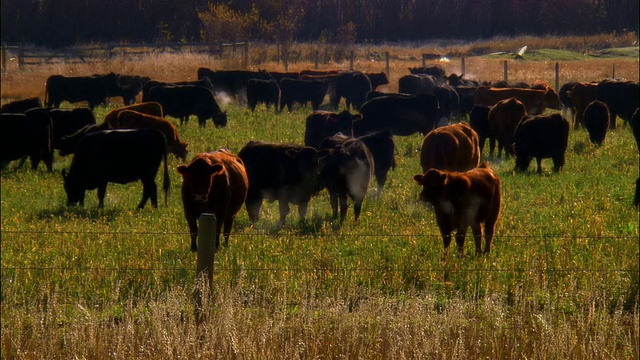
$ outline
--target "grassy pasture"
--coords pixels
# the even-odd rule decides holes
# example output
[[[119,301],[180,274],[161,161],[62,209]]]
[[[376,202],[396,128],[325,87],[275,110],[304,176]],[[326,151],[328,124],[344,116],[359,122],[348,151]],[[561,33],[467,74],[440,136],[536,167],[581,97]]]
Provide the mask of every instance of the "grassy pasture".
[[[285,227],[279,230],[277,203],[264,203],[259,224],[251,229],[244,208],[239,214],[228,246],[216,254],[215,293],[207,305],[206,320],[196,327],[193,315],[195,256],[189,252],[189,239],[181,208],[178,160],[170,156],[171,188],[168,205],[134,211],[142,192],[140,184],[109,185],[104,210],[98,212],[96,191],[88,193],[84,208],[66,208],[60,170],[69,166],[71,158],[55,157],[53,173],[14,168],[15,162],[2,172],[2,358],[302,358],[576,358],[638,359],[638,211],[630,205],[638,169],[638,150],[627,126],[609,132],[602,148],[591,145],[584,129],[571,131],[566,165],[559,174],[551,174],[551,160],[543,160],[544,174],[536,175],[533,163],[527,173],[513,173],[514,159],[489,160],[503,181],[503,204],[491,255],[477,259],[467,238],[465,258],[453,256],[442,262],[442,244],[432,211],[417,200],[419,188],[411,178],[419,169],[420,136],[395,137],[397,168],[391,172],[383,194],[367,196],[359,222],[354,222],[352,209],[342,227],[332,222],[326,191],[311,201],[307,221],[299,221],[294,207]],[[227,129],[199,129],[195,120],[179,128],[192,153],[227,147],[237,153],[249,139],[302,143],[307,108],[278,115],[261,107],[254,113],[233,104],[225,104],[230,120]],[[24,70],[3,75],[2,97],[40,96],[47,76],[54,73],[77,74],[107,72],[136,73],[164,80],[192,79],[198,66],[218,67],[208,59],[184,56],[178,59],[161,56],[133,62],[122,59],[92,65],[91,70],[75,65]],[[638,57],[562,61],[563,79],[581,81],[606,77],[615,63],[617,73],[637,80]],[[554,60],[510,62],[510,79],[528,81],[542,77],[552,85]],[[466,67],[480,79],[501,79],[503,58],[467,58]],[[393,64],[390,92],[409,66],[419,65],[414,58]],[[383,72],[380,63],[358,62],[355,68]],[[117,102],[95,110],[98,120]],[[290,70],[312,67],[312,63],[290,65]],[[454,73],[457,62],[442,65]],[[273,63],[261,67],[281,70]]]

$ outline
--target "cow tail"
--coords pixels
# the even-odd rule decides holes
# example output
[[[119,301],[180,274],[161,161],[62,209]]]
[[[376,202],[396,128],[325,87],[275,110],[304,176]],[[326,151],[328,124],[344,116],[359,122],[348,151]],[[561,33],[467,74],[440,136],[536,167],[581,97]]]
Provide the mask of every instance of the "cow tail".
[[[170,179],[168,169],[167,152],[167,148],[166,141],[165,139],[164,155],[163,153],[164,159],[164,170],[163,183],[163,187],[165,202],[165,206],[167,206],[168,202],[168,194],[170,187]]]

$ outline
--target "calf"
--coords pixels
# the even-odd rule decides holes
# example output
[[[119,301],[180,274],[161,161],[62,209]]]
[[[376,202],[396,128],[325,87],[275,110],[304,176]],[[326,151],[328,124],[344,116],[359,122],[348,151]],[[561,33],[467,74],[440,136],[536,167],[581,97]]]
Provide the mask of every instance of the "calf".
[[[433,205],[438,226],[443,239],[445,256],[446,257],[452,236],[452,232],[456,230],[455,237],[460,257],[464,255],[464,243],[467,230],[470,226],[474,237],[476,254],[489,253],[500,211],[501,195],[501,181],[495,172],[484,162],[478,167],[465,172],[454,172],[431,169],[422,174],[414,175],[414,180],[423,188],[420,194],[420,199]],[[483,226],[484,225],[485,248],[483,252],[481,245]]]
[[[595,100],[587,106],[584,112],[584,124],[589,136],[591,143],[592,143],[598,146],[602,145],[605,139],[607,131],[610,125],[610,119],[609,108],[603,101]]]
[[[141,180],[143,188],[143,196],[137,209],[143,209],[147,201],[151,200],[152,206],[157,208],[157,186],[155,180],[160,164],[164,160],[164,168],[163,187],[166,205],[170,183],[167,164],[167,154],[164,136],[156,130],[144,129],[137,130],[111,130],[98,132],[86,135],[79,143],[68,173],[64,168],[61,172],[67,197],[67,205],[71,206],[77,204],[84,205],[85,191],[98,188],[98,208],[103,208],[108,182],[123,184]]]
[[[441,127],[431,131],[423,140],[420,156],[420,163],[424,172],[433,168],[442,170],[457,171],[466,171],[478,166],[480,158],[480,154],[478,142],[478,136],[472,128],[463,122],[457,124]]]
[[[249,181],[249,187],[245,204],[250,221],[255,224],[259,219],[259,213],[263,199],[279,202],[280,220],[280,226],[284,226],[286,217],[290,211],[289,203],[298,205],[298,212],[301,219],[305,218],[309,200],[323,189],[320,179],[318,162],[319,152],[315,148],[306,146],[270,143],[259,141],[249,141],[238,154],[244,163]]]
[[[490,157],[493,157],[495,141],[498,143],[498,151],[497,156],[500,158],[504,147],[506,157],[513,154],[513,136],[515,129],[522,118],[526,114],[526,109],[522,102],[521,102],[514,97],[500,101],[491,108],[488,115],[489,125],[491,130],[492,138],[490,141]]]
[[[217,220],[216,243],[216,250],[220,244],[220,234],[224,228],[225,247],[227,246],[234,219],[245,201],[249,184],[244,164],[239,158],[226,149],[222,149],[214,152],[197,154],[188,165],[181,165],[176,169],[182,177],[182,199],[184,212],[191,236],[191,252],[197,251],[198,219],[202,213],[211,213],[215,215]]]
[[[574,121],[573,125],[574,129],[584,126],[584,111],[588,105],[597,98],[597,83],[576,83],[571,89],[569,95],[573,107],[574,115]]]
[[[568,145],[569,129],[569,123],[559,114],[546,115],[525,116],[517,127],[514,134],[514,147],[516,158],[515,171],[526,171],[533,157],[537,159],[537,172],[542,174],[541,162],[543,158],[552,158],[554,165],[554,172],[559,172],[565,162],[565,153]]]
[[[188,144],[180,140],[178,130],[175,125],[171,121],[161,117],[144,114],[136,111],[126,110],[118,113],[117,129],[153,129],[162,133],[165,137],[167,144],[168,150],[181,160],[185,162],[188,151]]]
[[[340,224],[344,221],[348,207],[347,199],[351,198],[354,202],[354,213],[356,222],[361,212],[362,204],[373,176],[374,162],[371,153],[365,144],[360,140],[341,134],[337,134],[322,141],[320,148],[329,150],[328,155],[321,158],[321,176],[323,184],[328,189],[334,219],[338,218],[338,207],[340,215]]]

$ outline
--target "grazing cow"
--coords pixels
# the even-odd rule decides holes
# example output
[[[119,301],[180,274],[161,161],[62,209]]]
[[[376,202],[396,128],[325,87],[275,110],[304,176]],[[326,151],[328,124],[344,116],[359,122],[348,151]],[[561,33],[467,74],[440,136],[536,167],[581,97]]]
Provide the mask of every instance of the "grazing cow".
[[[34,108],[38,108],[42,107],[42,103],[39,97],[32,98],[24,99],[20,100],[16,100],[5,104],[0,107],[0,113],[23,113],[30,109]]]
[[[400,93],[411,94],[413,95],[422,93],[427,94],[431,94],[438,84],[438,83],[434,76],[429,75],[425,74],[420,74],[416,75],[407,75],[403,76],[399,79],[398,86]]]
[[[386,182],[388,173],[390,169],[395,169],[396,164],[395,159],[395,144],[391,132],[387,130],[378,132],[356,138],[365,144],[371,153],[374,164],[374,177],[376,178],[378,195],[382,191]]]
[[[567,113],[570,113],[570,119],[575,122],[574,115],[575,117],[573,105],[571,97],[571,92],[573,88],[578,82],[572,81],[563,84],[558,92],[559,98],[563,105],[562,114],[566,119]]]
[[[493,106],[499,101],[514,97],[520,101],[525,105],[528,114],[534,115],[541,114],[547,108],[562,110],[562,104],[557,93],[551,88],[544,90],[538,90],[518,88],[493,88],[484,86],[478,88],[474,95],[474,103],[484,105]]]
[[[97,188],[98,192],[99,208],[103,208],[108,182],[123,184],[141,180],[143,188],[143,197],[137,208],[142,209],[150,198],[153,207],[157,207],[157,186],[155,180],[160,164],[164,160],[164,166],[163,187],[166,205],[170,183],[167,164],[167,154],[164,136],[156,130],[144,129],[137,130],[111,130],[92,133],[84,136],[78,145],[68,173],[64,168],[61,172],[67,197],[67,205],[71,206],[77,204],[84,205],[85,191]]]
[[[120,112],[128,110],[136,111],[142,113],[159,117],[163,117],[164,115],[161,104],[157,102],[141,102],[143,103],[134,104],[117,108],[112,110],[105,116],[104,121],[113,129],[117,128],[118,116]]]
[[[344,222],[348,207],[348,197],[354,201],[354,214],[356,222],[361,212],[362,204],[365,197],[374,172],[374,160],[367,146],[360,140],[340,134],[322,140],[320,148],[328,150],[328,155],[320,158],[321,176],[323,184],[328,190],[334,219],[338,219],[338,209],[340,214],[340,223]]]
[[[584,111],[588,105],[597,98],[597,83],[576,83],[572,88],[569,95],[570,96],[574,112],[574,120],[573,124],[574,130],[584,125]]]
[[[52,145],[54,149],[61,149],[61,142],[63,137],[70,135],[87,126],[96,124],[96,120],[92,111],[86,108],[62,109],[50,108],[46,108],[52,120]]]
[[[381,131],[388,130],[394,135],[407,136],[418,132],[425,135],[434,128],[437,121],[438,107],[438,101],[436,97],[430,94],[420,94],[412,96],[398,96],[390,95],[384,96],[367,101],[360,109],[363,118],[354,122],[353,128],[354,136],[359,137],[368,134]]]
[[[149,95],[152,88],[159,86],[161,87],[174,86],[190,85],[195,86],[202,86],[208,89],[213,92],[214,88],[209,78],[205,77],[205,78],[199,80],[191,81],[169,82],[164,82],[153,80],[146,81],[143,86],[142,102],[149,102]]]
[[[464,123],[453,124],[435,129],[430,132],[423,139],[420,156],[420,164],[424,172],[432,168],[443,170],[456,171],[466,171],[478,166],[480,159],[480,154],[478,142],[478,135],[470,126]]]
[[[471,127],[478,135],[480,154],[482,154],[484,146],[486,139],[489,139],[490,143],[496,139],[492,136],[488,118],[488,115],[491,108],[490,106],[480,105],[474,105],[470,113],[469,119],[469,123]]]
[[[640,156],[640,109],[636,109],[630,121],[630,125]],[[637,208],[640,203],[640,176],[637,177],[635,191],[634,195],[633,204]]]
[[[605,139],[607,131],[610,125],[609,111],[608,106],[603,101],[595,100],[588,105],[584,112],[584,124],[589,136],[591,143],[601,147]]]
[[[465,172],[444,171],[436,169],[430,169],[423,174],[414,175],[414,179],[422,188],[420,199],[433,205],[437,223],[443,239],[445,258],[452,238],[452,232],[456,230],[455,238],[459,255],[464,256],[464,243],[468,227],[471,227],[474,238],[476,255],[489,253],[500,211],[501,197],[501,182],[497,174],[484,162],[478,167]],[[483,252],[481,245],[483,226],[484,225],[485,248]]]
[[[417,75],[426,74],[434,77],[436,84],[444,84],[446,79],[445,72],[441,67],[437,66],[432,66],[426,67],[422,66],[424,67],[419,67],[409,68],[410,74]]]
[[[105,75],[99,75],[76,77],[67,77],[60,75],[53,75],[48,78],[46,83],[45,104],[48,107],[60,107],[61,102],[66,101],[73,103],[83,101],[87,101],[91,110],[96,106],[105,102],[109,94],[119,91],[117,80],[118,75],[114,73],[110,73]]]
[[[0,114],[0,162],[4,167],[6,163],[19,159],[23,159],[20,164],[21,166],[29,155],[31,167],[34,171],[42,160],[48,171],[52,171],[53,156],[52,137],[53,127],[50,115],[45,109],[33,109],[24,114],[16,113],[4,113]]]
[[[108,97],[121,97],[125,105],[130,105],[134,103],[137,95],[142,91],[145,80],[141,77],[137,75],[118,75],[117,78],[118,87],[110,90],[107,94]]]
[[[616,117],[619,116],[626,124],[630,121],[635,111],[640,105],[640,98],[639,85],[637,81],[623,81],[608,79],[597,84],[597,99],[607,104],[610,112],[610,128],[614,129],[616,126]]]
[[[306,120],[304,145],[319,149],[321,141],[326,138],[334,135],[337,133],[341,133],[349,136],[353,136],[353,122],[363,117],[359,114],[352,114],[347,110],[337,113],[322,110],[318,110],[309,115]]]
[[[345,98],[346,106],[348,110],[352,105],[354,109],[358,110],[366,100],[366,94],[372,90],[372,85],[370,79],[364,73],[356,71],[351,71],[347,72],[343,72],[335,75],[335,88],[333,93],[330,97],[330,102],[333,108],[337,109],[339,105],[341,98]]]
[[[107,122],[103,122],[103,123],[85,126],[74,133],[66,136],[62,137],[59,142],[59,155],[64,156],[75,153],[75,152],[80,141],[84,136],[93,133],[101,131],[112,130],[112,128]]]
[[[278,83],[273,79],[255,79],[253,78],[248,80],[246,87],[247,101],[249,107],[253,112],[258,103],[264,103],[268,110],[272,104],[276,110],[278,110],[280,91]]]
[[[304,80],[284,78],[280,82],[281,95],[279,111],[282,111],[286,105],[290,113],[294,102],[297,102],[303,105],[307,105],[307,102],[311,102],[313,110],[318,110],[323,101],[329,86],[329,81],[325,79],[321,80]]]
[[[205,68],[199,68],[197,72],[198,79],[201,80],[205,78],[208,78],[213,86],[215,93],[224,93],[235,98],[242,98],[245,93],[247,83],[249,79],[272,79],[271,75],[265,70],[256,71],[238,70],[221,70],[215,71]]]
[[[186,161],[186,157],[188,152],[188,144],[180,140],[178,129],[176,127],[173,122],[162,117],[155,116],[146,114],[131,110],[120,111],[118,117],[116,129],[153,129],[158,131],[165,136],[167,144],[167,150],[183,161]]]
[[[190,115],[194,115],[198,117],[198,123],[200,127],[205,127],[207,119],[211,119],[216,127],[225,127],[227,124],[227,116],[226,112],[222,112],[215,99],[213,94],[210,90],[202,86],[184,85],[178,86],[157,86],[150,89],[148,101],[157,102],[161,104],[165,116],[169,116],[179,118],[181,124],[186,124]]]
[[[516,159],[515,171],[526,171],[533,157],[537,159],[537,172],[542,174],[541,162],[543,158],[552,158],[554,165],[554,172],[559,172],[565,163],[565,153],[568,145],[569,129],[569,122],[559,114],[546,115],[525,116],[518,125],[514,134],[514,144]]]
[[[315,148],[297,145],[268,143],[260,141],[251,141],[237,154],[244,162],[249,181],[249,187],[245,204],[250,221],[255,224],[259,219],[259,213],[263,198],[272,201],[279,200],[280,226],[284,226],[286,217],[290,211],[289,203],[298,205],[298,212],[301,220],[305,218],[309,200],[323,189],[319,174],[319,152]]]
[[[458,110],[460,100],[458,94],[454,88],[445,84],[436,86],[432,93],[438,100],[439,105],[438,109],[438,125],[448,124],[451,118],[455,116]]]
[[[491,108],[488,115],[488,119],[492,137],[490,141],[490,157],[492,157],[496,140],[498,144],[498,149],[497,156],[501,157],[503,148],[505,151],[505,157],[509,158],[509,155],[513,155],[514,132],[520,120],[527,114],[524,104],[513,97],[500,101]]]
[[[225,247],[227,246],[234,219],[244,203],[246,198],[249,184],[243,161],[226,149],[222,149],[217,151],[197,154],[188,165],[181,165],[177,167],[177,171],[182,177],[182,198],[184,213],[189,228],[191,239],[191,252],[197,252],[198,220],[202,213],[213,213],[217,219],[216,244],[216,250],[220,245],[220,234],[224,228]]]
[[[389,82],[387,75],[383,72],[379,72],[381,73],[365,73],[365,75],[369,78],[371,85],[372,90],[374,90],[379,86],[388,84]]]

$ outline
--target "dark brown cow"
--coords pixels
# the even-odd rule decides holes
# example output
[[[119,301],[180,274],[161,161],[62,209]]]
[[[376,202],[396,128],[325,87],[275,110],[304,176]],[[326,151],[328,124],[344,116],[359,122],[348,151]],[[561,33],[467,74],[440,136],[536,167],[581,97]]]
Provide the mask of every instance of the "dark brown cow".
[[[625,123],[629,122],[633,115],[635,110],[640,106],[640,94],[638,81],[624,81],[612,79],[606,79],[597,84],[597,99],[607,104],[610,112],[610,128],[614,129],[616,126],[616,119],[618,115]]]
[[[455,238],[460,256],[464,255],[464,244],[467,228],[471,227],[474,238],[476,254],[482,254],[481,242],[484,223],[485,243],[484,254],[489,253],[500,211],[501,195],[501,181],[495,172],[484,162],[478,167],[466,172],[454,172],[431,169],[422,174],[415,175],[414,180],[423,188],[420,194],[420,199],[433,205],[437,223],[443,239],[445,253],[446,257],[452,236],[452,232],[456,230]]]
[[[584,125],[589,135],[590,141],[594,144],[599,146],[603,144],[610,124],[610,118],[609,109],[605,102],[595,100],[588,105],[584,112]]]
[[[552,158],[554,165],[554,172],[559,172],[565,163],[565,153],[568,145],[569,129],[569,123],[559,114],[545,115],[525,116],[518,125],[514,134],[514,146],[516,158],[515,171],[526,171],[533,157],[537,159],[537,172],[542,174],[541,162],[543,158]]]
[[[537,79],[536,81],[535,79],[531,86],[531,89],[544,90],[545,90],[550,87],[548,83],[544,80]]]
[[[493,157],[494,143],[496,140],[498,144],[497,156],[500,157],[504,148],[506,157],[513,154],[513,136],[516,128],[523,116],[527,114],[523,103],[512,97],[508,99],[500,101],[490,109],[488,119],[493,139],[490,140],[490,157]]]
[[[584,125],[584,111],[589,104],[597,98],[597,83],[577,83],[572,88],[569,95],[573,106],[574,114],[574,124],[573,122],[574,130]]]
[[[216,244],[216,250],[220,245],[220,234],[224,228],[225,247],[227,246],[234,219],[244,203],[246,198],[249,184],[245,167],[241,159],[225,148],[214,152],[196,154],[188,165],[181,165],[177,167],[177,171],[182,177],[182,199],[185,217],[188,224],[191,237],[191,252],[197,251],[198,219],[202,213],[213,213],[217,219]]]
[[[322,110],[318,110],[309,115],[306,120],[305,133],[305,145],[318,149],[322,140],[337,133],[341,133],[348,136],[352,136],[353,132],[352,127],[355,120],[363,118],[360,114],[352,114],[347,110],[337,113]]]
[[[544,90],[539,90],[519,88],[501,88],[479,87],[474,94],[474,103],[477,104],[493,106],[499,101],[514,97],[520,101],[525,105],[528,114],[536,115],[542,113],[547,108],[562,110],[562,104],[557,93],[551,88]]]
[[[144,102],[142,103],[134,104],[117,108],[110,111],[104,118],[104,122],[108,123],[111,128],[114,129],[117,127],[117,123],[119,112],[127,110],[131,110],[146,114],[160,117],[164,116],[161,104],[157,102]]]
[[[133,110],[126,110],[119,113],[116,129],[152,129],[160,131],[165,136],[168,150],[181,160],[185,161],[188,151],[188,145],[180,140],[178,130],[172,122],[162,117],[144,114]]]
[[[427,134],[423,140],[420,157],[420,163],[424,172],[433,168],[442,170],[457,171],[466,171],[478,166],[480,158],[479,142],[477,133],[468,125],[464,123],[457,124],[441,127],[433,130]]]

